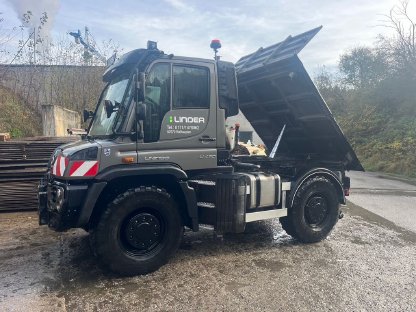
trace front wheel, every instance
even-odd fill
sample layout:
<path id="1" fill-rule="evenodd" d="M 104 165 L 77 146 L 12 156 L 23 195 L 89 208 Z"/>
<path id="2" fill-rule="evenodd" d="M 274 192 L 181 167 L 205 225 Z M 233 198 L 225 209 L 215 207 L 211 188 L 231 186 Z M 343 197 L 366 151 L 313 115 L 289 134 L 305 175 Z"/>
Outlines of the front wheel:
<path id="1" fill-rule="evenodd" d="M 146 274 L 156 270 L 166 263 L 177 249 L 183 234 L 183 227 L 177 205 L 171 196 L 164 190 L 154 187 L 142 187 L 129 190 L 110 203 L 102 215 L 95 229 L 93 229 L 90 236 L 92 248 L 100 260 L 113 271 L 122 275 L 129 275 Z"/>
<path id="2" fill-rule="evenodd" d="M 280 219 L 283 229 L 290 235 L 302 242 L 307 243 L 312 243 L 320 241 L 327 237 L 337 222 L 339 215 L 339 201 L 336 188 L 330 180 L 323 176 L 315 176 L 305 181 L 296 193 L 292 207 L 288 209 L 288 216 Z"/>

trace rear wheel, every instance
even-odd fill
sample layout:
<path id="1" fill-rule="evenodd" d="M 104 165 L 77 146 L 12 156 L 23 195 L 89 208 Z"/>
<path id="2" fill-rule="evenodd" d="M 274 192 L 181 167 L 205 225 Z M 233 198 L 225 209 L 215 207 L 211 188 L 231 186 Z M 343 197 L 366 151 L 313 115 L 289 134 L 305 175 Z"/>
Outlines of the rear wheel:
<path id="1" fill-rule="evenodd" d="M 339 202 L 336 188 L 330 180 L 323 176 L 316 176 L 305 181 L 296 193 L 292 207 L 288 209 L 288 216 L 280 219 L 283 228 L 288 234 L 304 243 L 311 243 L 320 241 L 327 237 L 337 222 L 339 215 Z"/>
<path id="2" fill-rule="evenodd" d="M 155 187 L 142 187 L 140 188 L 132 189 L 117 197 L 106 209 L 102 215 L 96 227 L 91 233 L 91 244 L 94 252 L 103 263 L 113 271 L 123 275 L 129 275 L 146 274 L 156 270 L 166 263 L 177 249 L 183 234 L 183 228 L 178 208 L 174 200 L 166 191 Z"/>

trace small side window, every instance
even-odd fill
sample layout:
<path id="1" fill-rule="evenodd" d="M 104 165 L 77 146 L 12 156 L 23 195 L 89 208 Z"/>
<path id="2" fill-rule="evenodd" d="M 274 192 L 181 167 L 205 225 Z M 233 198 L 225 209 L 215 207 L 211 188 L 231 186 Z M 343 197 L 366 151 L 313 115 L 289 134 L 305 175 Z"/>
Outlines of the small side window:
<path id="1" fill-rule="evenodd" d="M 173 109 L 198 108 L 208 109 L 210 101 L 209 96 L 209 68 L 188 66 L 179 66 L 175 65 L 173 68 Z"/>
<path id="2" fill-rule="evenodd" d="M 145 91 L 145 102 L 147 105 L 147 118 L 144 122 L 144 142 L 155 142 L 159 140 L 161 126 L 164 116 L 170 109 L 170 101 L 171 79 L 170 64 L 166 63 L 158 63 L 153 66 L 147 76 Z"/>

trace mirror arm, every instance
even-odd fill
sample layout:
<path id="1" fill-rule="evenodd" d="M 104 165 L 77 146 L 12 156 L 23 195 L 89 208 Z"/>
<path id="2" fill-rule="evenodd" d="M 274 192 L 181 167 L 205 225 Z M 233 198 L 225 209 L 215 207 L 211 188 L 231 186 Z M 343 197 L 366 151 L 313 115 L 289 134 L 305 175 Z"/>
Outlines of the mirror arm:
<path id="1" fill-rule="evenodd" d="M 85 109 L 83 111 L 83 122 L 85 122 L 91 118 L 93 117 L 94 113 L 93 111 L 89 111 Z"/>

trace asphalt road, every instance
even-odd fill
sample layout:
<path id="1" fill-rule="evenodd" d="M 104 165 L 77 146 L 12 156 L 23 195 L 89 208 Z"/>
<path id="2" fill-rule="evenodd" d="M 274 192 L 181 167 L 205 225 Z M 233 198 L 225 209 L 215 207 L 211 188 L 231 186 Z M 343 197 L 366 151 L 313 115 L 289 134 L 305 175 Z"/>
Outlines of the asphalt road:
<path id="1" fill-rule="evenodd" d="M 129 278 L 119 278 L 97 266 L 89 247 L 87 234 L 79 230 L 74 230 L 64 233 L 56 233 L 37 225 L 37 217 L 35 212 L 0 214 L 0 311 L 252 311 L 416 311 L 416 234 L 413 230 L 412 222 L 397 220 L 390 205 L 376 205 L 373 196 L 392 196 L 402 210 L 412 213 L 415 208 L 408 192 L 412 186 L 392 180 L 381 179 L 374 175 L 352 173 L 354 191 L 351 201 L 344 210 L 345 216 L 337 225 L 329 238 L 320 243 L 308 245 L 300 244 L 284 233 L 276 221 L 260 223 L 249 227 L 247 233 L 227 236 L 222 240 L 215 238 L 211 230 L 206 228 L 198 233 L 186 232 L 180 250 L 168 265 L 149 275 Z M 370 210 L 360 208 L 360 203 Z"/>
<path id="2" fill-rule="evenodd" d="M 352 189 L 351 194 L 348 198 L 351 202 L 383 217 L 406 229 L 416 232 L 416 184 L 409 183 L 409 181 L 400 180 L 382 174 L 376 173 L 351 172 L 347 174 L 351 179 L 351 185 Z"/>

